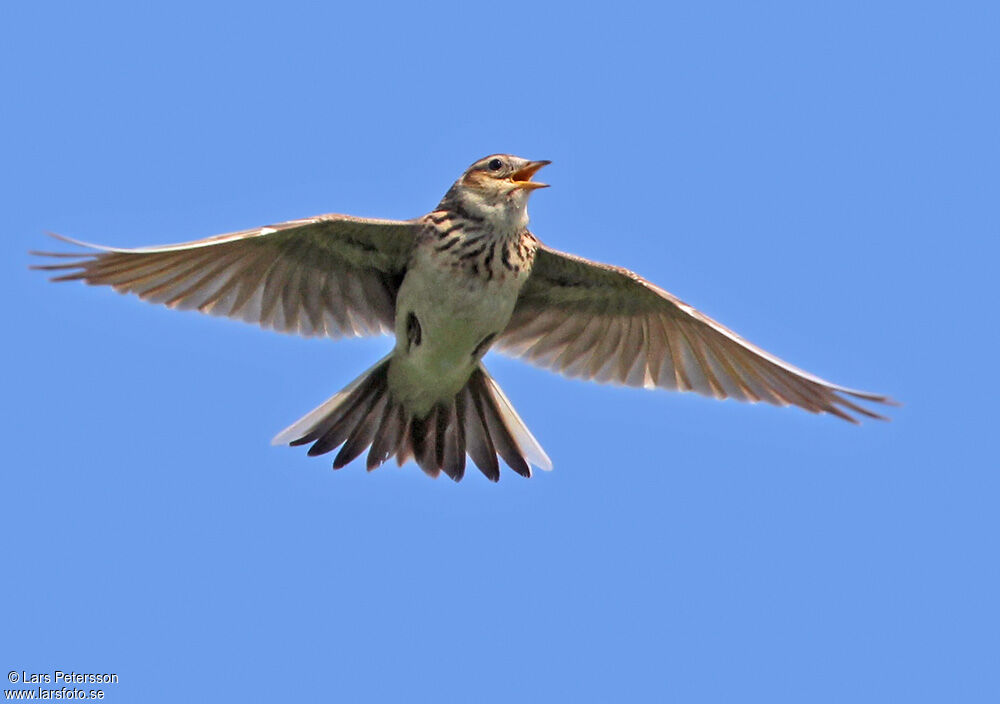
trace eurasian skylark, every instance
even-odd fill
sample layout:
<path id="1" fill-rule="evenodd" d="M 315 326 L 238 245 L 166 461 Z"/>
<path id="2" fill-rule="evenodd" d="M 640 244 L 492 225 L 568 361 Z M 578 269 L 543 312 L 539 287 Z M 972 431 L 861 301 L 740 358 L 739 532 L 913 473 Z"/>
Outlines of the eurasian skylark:
<path id="1" fill-rule="evenodd" d="M 394 456 L 401 466 L 410 456 L 431 477 L 443 471 L 457 482 L 464 474 L 466 453 L 490 480 L 499 480 L 498 455 L 518 474 L 530 477 L 531 465 L 551 469 L 551 462 L 480 361 L 491 346 L 568 376 L 636 386 L 696 391 L 709 396 L 793 406 L 858 422 L 851 414 L 882 418 L 849 398 L 888 404 L 889 398 L 834 385 L 783 362 L 630 271 L 589 261 L 545 247 L 527 230 L 529 194 L 545 185 L 531 179 L 547 163 L 498 153 L 477 161 L 456 181 L 433 212 L 409 221 L 377 220 L 330 214 L 174 245 L 123 250 L 58 238 L 95 251 L 84 253 L 36 253 L 75 261 L 35 267 L 63 272 L 52 280 L 101 284 L 171 307 L 237 318 L 283 332 L 338 337 L 393 332 L 395 349 L 343 390 L 276 436 L 274 443 L 311 444 L 310 456 L 341 448 L 332 465 L 340 469 L 368 449 L 367 466 L 370 471 Z"/>

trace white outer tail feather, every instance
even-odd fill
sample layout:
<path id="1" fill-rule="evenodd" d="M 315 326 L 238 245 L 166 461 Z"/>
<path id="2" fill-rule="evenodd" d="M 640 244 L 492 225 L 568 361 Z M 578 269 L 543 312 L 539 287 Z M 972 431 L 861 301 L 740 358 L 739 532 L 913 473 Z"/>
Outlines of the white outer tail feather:
<path id="1" fill-rule="evenodd" d="M 342 390 L 277 434 L 271 441 L 271 445 L 281 445 L 288 444 L 301 437 L 314 427 L 321 421 L 335 411 L 346 398 L 353 391 L 378 367 L 387 361 L 391 355 L 387 355 L 363 373 Z"/>
<path id="2" fill-rule="evenodd" d="M 496 382 L 481 363 L 479 367 L 485 375 L 487 383 L 497 401 L 497 406 L 505 423 L 512 433 L 514 438 L 525 457 L 530 463 L 544 471 L 551 471 L 553 467 L 549 457 L 514 409 L 511 403 Z"/>
<path id="3" fill-rule="evenodd" d="M 499 480 L 498 454 L 517 473 L 530 477 L 530 464 L 547 471 L 552 469 L 551 460 L 520 418 L 503 392 L 481 363 L 456 397 L 435 407 L 425 418 L 414 418 L 392 398 L 386 382 L 391 355 L 387 355 L 342 390 L 276 435 L 271 443 L 297 445 L 314 443 L 308 454 L 323 454 L 343 445 L 334 463 L 335 469 L 343 466 L 370 448 L 367 465 L 370 471 L 395 455 L 400 465 L 412 456 L 426 473 L 435 477 L 442 471 L 458 482 L 464 475 L 467 454 L 491 481 Z"/>

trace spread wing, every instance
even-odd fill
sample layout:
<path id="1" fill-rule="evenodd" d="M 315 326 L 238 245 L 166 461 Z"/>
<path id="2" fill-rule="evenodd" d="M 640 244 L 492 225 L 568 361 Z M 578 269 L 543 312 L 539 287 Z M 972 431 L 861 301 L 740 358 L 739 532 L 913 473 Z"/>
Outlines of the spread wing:
<path id="1" fill-rule="evenodd" d="M 857 423 L 851 412 L 874 418 L 883 417 L 850 401 L 849 396 L 873 402 L 892 403 L 887 397 L 841 387 L 802 371 L 757 347 L 665 291 L 626 269 L 596 263 L 540 245 L 530 276 L 522 290 L 509 325 L 495 344 L 500 350 L 569 376 L 637 386 L 696 391 L 712 397 L 797 406 L 812 412 L 826 412 Z"/>
<path id="2" fill-rule="evenodd" d="M 173 245 L 125 249 L 93 245 L 54 235 L 58 239 L 93 250 L 79 253 L 31 252 L 36 255 L 75 260 L 32 268 L 60 272 L 51 280 L 109 285 L 121 293 L 133 293 L 150 302 L 243 320 L 282 332 L 336 337 L 372 334 L 393 330 L 395 296 L 415 240 L 416 224 L 411 221 L 373 220 L 330 214 Z"/>

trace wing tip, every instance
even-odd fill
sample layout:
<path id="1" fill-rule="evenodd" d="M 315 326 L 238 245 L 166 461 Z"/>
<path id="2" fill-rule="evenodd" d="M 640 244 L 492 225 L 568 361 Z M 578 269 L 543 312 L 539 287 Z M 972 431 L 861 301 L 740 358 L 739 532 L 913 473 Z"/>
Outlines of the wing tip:
<path id="1" fill-rule="evenodd" d="M 103 246 L 87 242 L 56 233 L 52 231 L 44 231 L 45 235 L 62 242 L 89 249 L 99 250 L 106 249 Z"/>
<path id="2" fill-rule="evenodd" d="M 833 395 L 834 401 L 828 408 L 823 409 L 855 424 L 860 424 L 859 420 L 845 411 L 835 407 L 839 405 L 851 411 L 870 419 L 890 422 L 891 418 L 859 405 L 844 397 L 845 394 L 873 403 L 880 403 L 891 406 L 898 407 L 902 404 L 887 396 L 864 392 L 842 389 L 837 389 L 838 393 Z"/>
<path id="3" fill-rule="evenodd" d="M 38 250 L 31 249 L 27 251 L 28 256 L 55 259 L 76 259 L 80 261 L 58 264 L 30 264 L 28 270 L 51 271 L 79 268 L 86 259 L 97 255 L 90 252 L 62 252 Z M 87 249 L 100 251 L 103 247 L 71 238 L 51 231 L 44 231 L 45 235 L 62 242 Z"/>

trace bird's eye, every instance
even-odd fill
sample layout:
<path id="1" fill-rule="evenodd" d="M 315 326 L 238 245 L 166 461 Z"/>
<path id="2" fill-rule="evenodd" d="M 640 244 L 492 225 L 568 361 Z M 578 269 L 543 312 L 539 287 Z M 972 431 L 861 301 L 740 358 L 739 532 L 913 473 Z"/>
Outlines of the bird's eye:
<path id="1" fill-rule="evenodd" d="M 498 158 L 493 158 L 488 164 L 488 168 L 492 171 L 499 171 L 503 165 L 502 161 Z"/>

